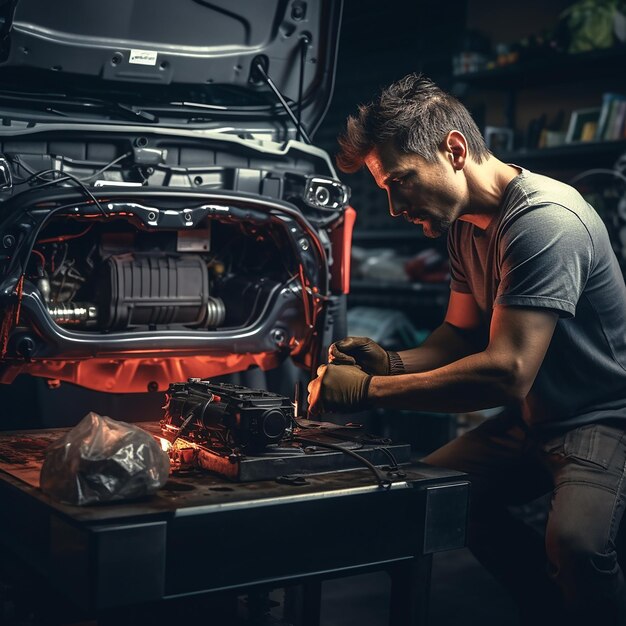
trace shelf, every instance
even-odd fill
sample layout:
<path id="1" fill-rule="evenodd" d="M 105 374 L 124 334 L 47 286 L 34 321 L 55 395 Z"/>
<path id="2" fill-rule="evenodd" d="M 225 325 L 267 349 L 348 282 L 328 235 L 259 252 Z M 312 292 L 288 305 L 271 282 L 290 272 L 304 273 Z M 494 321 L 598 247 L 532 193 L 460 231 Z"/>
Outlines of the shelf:
<path id="1" fill-rule="evenodd" d="M 626 139 L 617 141 L 588 142 L 568 144 L 549 148 L 525 149 L 496 154 L 497 158 L 503 161 L 522 165 L 526 163 L 548 162 L 559 159 L 559 167 L 569 164 L 578 164 L 585 161 L 591 165 L 592 159 L 595 163 L 599 159 L 617 158 L 621 153 L 626 152 Z"/>
<path id="2" fill-rule="evenodd" d="M 538 86 L 549 84 L 554 85 L 558 84 L 569 83 L 574 80 L 598 78 L 613 75 L 621 75 L 626 59 L 626 45 L 612 48 L 575 54 L 559 53 L 548 54 L 543 57 L 486 70 L 453 76 L 454 81 L 463 82 L 485 88 L 514 88 Z"/>

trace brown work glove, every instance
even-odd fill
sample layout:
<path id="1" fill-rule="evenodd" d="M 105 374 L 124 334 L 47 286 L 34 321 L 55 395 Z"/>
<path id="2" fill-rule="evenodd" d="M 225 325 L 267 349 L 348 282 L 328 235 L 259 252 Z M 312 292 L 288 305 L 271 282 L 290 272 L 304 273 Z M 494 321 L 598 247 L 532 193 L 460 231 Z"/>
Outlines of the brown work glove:
<path id="1" fill-rule="evenodd" d="M 350 413 L 368 408 L 369 404 L 368 393 L 370 382 L 372 377 L 356 366 L 331 364 L 320 366 L 317 371 L 318 377 L 311 381 L 308 386 L 309 396 L 308 395 L 309 411 L 312 415 L 328 412 L 341 412 Z"/>
<path id="2" fill-rule="evenodd" d="M 330 345 L 329 351 L 329 361 L 336 365 L 356 365 L 368 374 L 375 375 L 392 375 L 405 373 L 404 365 L 397 352 L 384 350 L 379 344 L 366 337 L 348 337 Z"/>

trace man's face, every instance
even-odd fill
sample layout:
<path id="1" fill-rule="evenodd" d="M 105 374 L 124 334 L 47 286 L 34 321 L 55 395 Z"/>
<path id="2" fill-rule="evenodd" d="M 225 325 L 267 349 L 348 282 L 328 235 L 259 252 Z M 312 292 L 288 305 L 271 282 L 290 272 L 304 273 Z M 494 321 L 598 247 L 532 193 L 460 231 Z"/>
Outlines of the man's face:
<path id="1" fill-rule="evenodd" d="M 401 154 L 389 143 L 373 149 L 365 158 L 365 163 L 379 187 L 386 189 L 388 196 L 390 214 L 394 217 L 402 216 L 410 222 L 422 225 L 425 235 L 432 238 L 438 237 L 446 232 L 452 223 L 461 215 L 468 205 L 468 193 L 466 181 L 462 170 L 455 169 L 449 155 L 442 150 L 438 151 L 436 163 L 432 163 L 415 154 Z"/>

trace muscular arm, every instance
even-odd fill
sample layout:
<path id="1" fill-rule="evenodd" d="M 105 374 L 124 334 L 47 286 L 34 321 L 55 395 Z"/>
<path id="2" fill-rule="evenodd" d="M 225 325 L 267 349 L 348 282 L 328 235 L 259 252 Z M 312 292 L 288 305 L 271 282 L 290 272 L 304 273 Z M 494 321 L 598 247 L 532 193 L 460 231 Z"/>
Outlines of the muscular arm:
<path id="1" fill-rule="evenodd" d="M 411 373 L 429 371 L 443 366 L 484 349 L 477 341 L 477 329 L 479 325 L 479 311 L 472 295 L 452 291 L 445 319 L 441 325 L 433 331 L 422 345 L 413 349 L 399 352 L 406 372 Z"/>
<path id="2" fill-rule="evenodd" d="M 368 396 L 375 406 L 390 408 L 409 408 L 421 410 L 461 412 L 496 406 L 525 398 L 533 383 L 551 340 L 558 317 L 556 313 L 549 310 L 499 306 L 494 309 L 490 330 L 489 344 L 484 350 L 428 371 L 385 377 L 374 376 L 371 380 Z"/>

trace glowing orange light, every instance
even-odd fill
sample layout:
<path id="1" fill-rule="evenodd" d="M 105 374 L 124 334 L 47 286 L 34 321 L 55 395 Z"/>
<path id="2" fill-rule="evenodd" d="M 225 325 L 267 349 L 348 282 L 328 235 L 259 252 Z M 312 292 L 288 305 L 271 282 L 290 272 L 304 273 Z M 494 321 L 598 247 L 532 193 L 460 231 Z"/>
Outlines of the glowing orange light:
<path id="1" fill-rule="evenodd" d="M 160 444 L 163 451 L 169 454 L 172 448 L 172 444 L 166 439 L 162 437 L 156 436 L 155 437 L 155 438 Z"/>
<path id="2" fill-rule="evenodd" d="M 101 357 L 80 361 L 46 359 L 6 363 L 0 377 L 0 384 L 10 384 L 18 374 L 29 374 L 46 378 L 51 378 L 75 384 L 94 390 L 121 393 L 133 393 L 149 391 L 166 391 L 170 382 L 186 380 L 191 377 L 206 378 L 246 370 L 253 364 L 266 371 L 275 367 L 280 363 L 280 355 L 268 352 L 207 356 L 203 355 L 173 356 L 164 351 L 157 351 L 142 358 L 118 356 L 114 359 Z M 2 337 L 2 326 L 0 326 L 0 342 Z M 8 334 L 10 327 L 3 331 Z"/>

